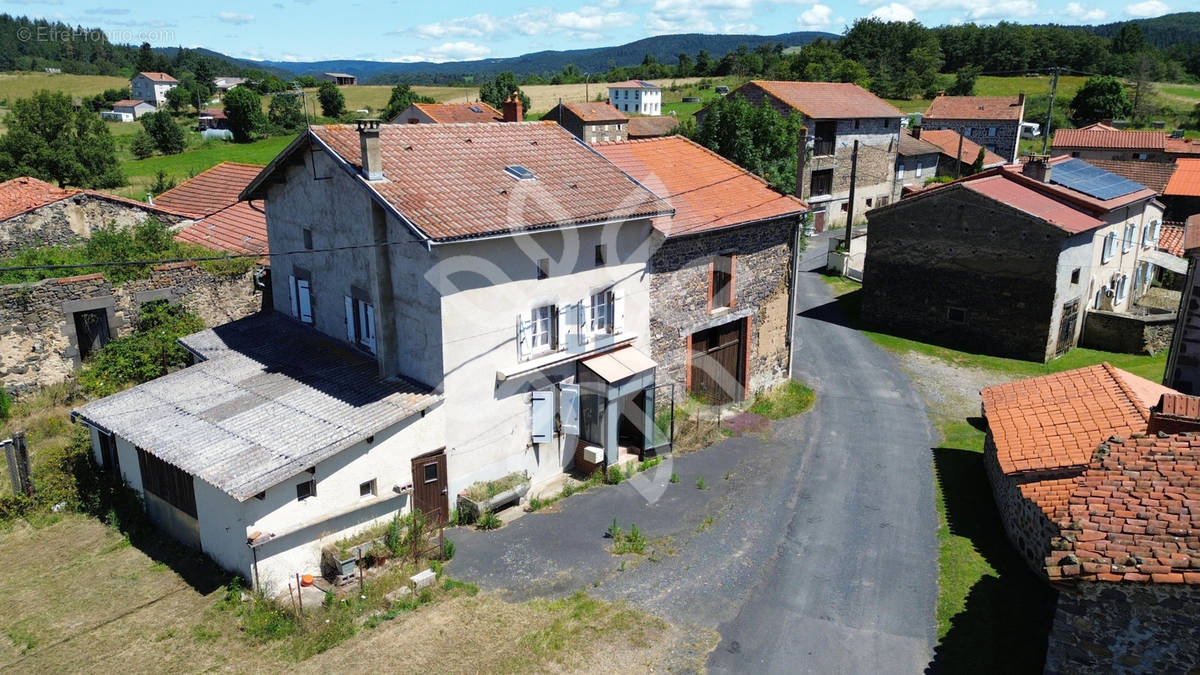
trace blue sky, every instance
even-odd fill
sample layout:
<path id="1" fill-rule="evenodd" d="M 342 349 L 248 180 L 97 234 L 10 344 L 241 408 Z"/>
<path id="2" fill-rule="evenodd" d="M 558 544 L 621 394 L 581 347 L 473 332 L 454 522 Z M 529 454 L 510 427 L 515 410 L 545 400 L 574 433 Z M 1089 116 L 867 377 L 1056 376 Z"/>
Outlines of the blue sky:
<path id="1" fill-rule="evenodd" d="M 799 30 L 820 30 L 839 33 L 858 17 L 872 15 L 891 20 L 916 19 L 928 25 L 968 22 L 987 23 L 1006 20 L 1028 23 L 1100 23 L 1185 10 L 1179 0 L 835 0 L 544 0 L 528 4 L 472 1 L 329 0 L 267 0 L 258 2 L 211 0 L 203 3 L 78 0 L 5 0 L 4 11 L 104 29 L 115 42 L 150 42 L 156 46 L 202 46 L 237 57 L 299 61 L 346 58 L 397 61 L 444 61 L 513 56 L 533 51 L 614 45 L 657 34 L 686 32 L 775 34 Z"/>

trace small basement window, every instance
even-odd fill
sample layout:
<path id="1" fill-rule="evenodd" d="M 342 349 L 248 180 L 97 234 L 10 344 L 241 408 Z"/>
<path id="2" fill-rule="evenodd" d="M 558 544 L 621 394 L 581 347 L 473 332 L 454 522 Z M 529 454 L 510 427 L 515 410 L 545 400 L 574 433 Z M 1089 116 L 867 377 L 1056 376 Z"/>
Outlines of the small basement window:
<path id="1" fill-rule="evenodd" d="M 1070 283 L 1073 284 L 1078 284 L 1080 277 L 1080 272 L 1081 272 L 1080 268 L 1076 268 L 1072 271 Z"/>
<path id="2" fill-rule="evenodd" d="M 526 167 L 519 165 L 510 165 L 505 167 L 504 171 L 513 178 L 520 181 L 535 180 L 537 177 L 535 173 Z"/>
<path id="3" fill-rule="evenodd" d="M 372 479 L 362 483 L 360 483 L 360 498 L 367 498 L 375 496 L 377 494 L 376 479 Z"/>
<path id="4" fill-rule="evenodd" d="M 310 497 L 314 497 L 316 493 L 315 486 L 315 479 L 311 479 L 296 485 L 297 496 L 297 500 L 302 501 Z"/>
<path id="5" fill-rule="evenodd" d="M 947 307 L 947 320 L 956 323 L 966 323 L 966 311 L 964 308 L 954 307 Z"/>
<path id="6" fill-rule="evenodd" d="M 313 239 L 312 230 L 309 228 L 305 228 L 302 230 L 303 240 L 303 245 L 306 250 L 313 250 Z"/>

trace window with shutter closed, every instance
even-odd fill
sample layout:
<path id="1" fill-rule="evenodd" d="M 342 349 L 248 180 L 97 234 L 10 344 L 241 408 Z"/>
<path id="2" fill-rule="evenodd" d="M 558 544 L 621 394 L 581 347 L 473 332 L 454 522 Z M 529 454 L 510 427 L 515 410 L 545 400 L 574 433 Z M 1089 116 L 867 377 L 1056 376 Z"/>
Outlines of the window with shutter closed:
<path id="1" fill-rule="evenodd" d="M 733 255 L 718 255 L 713 257 L 710 290 L 712 300 L 711 305 L 712 309 L 732 306 L 733 274 Z"/>
<path id="2" fill-rule="evenodd" d="M 554 421 L 553 390 L 549 391 L 535 391 L 531 393 L 531 439 L 533 443 L 542 443 L 549 442 L 553 439 L 554 431 Z"/>
<path id="3" fill-rule="evenodd" d="M 298 315 L 301 321 L 308 324 L 313 324 L 313 319 L 311 303 L 310 281 L 306 279 L 296 279 L 296 285 L 299 313 Z"/>

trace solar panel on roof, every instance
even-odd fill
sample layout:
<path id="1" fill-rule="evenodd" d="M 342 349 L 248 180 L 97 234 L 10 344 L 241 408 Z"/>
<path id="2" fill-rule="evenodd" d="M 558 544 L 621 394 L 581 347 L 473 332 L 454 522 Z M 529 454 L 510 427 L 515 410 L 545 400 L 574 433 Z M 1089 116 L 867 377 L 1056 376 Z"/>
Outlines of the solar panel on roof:
<path id="1" fill-rule="evenodd" d="M 1051 175 L 1051 182 L 1102 200 L 1108 200 L 1145 189 L 1143 185 L 1103 170 L 1079 159 L 1073 159 L 1054 166 Z"/>

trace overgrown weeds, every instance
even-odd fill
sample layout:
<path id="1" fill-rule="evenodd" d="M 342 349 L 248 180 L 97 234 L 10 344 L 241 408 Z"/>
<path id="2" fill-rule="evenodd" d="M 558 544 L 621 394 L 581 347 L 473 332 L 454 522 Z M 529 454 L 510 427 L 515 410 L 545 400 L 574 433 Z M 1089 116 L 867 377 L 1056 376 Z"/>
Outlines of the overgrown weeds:
<path id="1" fill-rule="evenodd" d="M 635 554 L 640 555 L 645 553 L 647 541 L 635 523 L 631 523 L 630 530 L 627 534 L 620 526 L 615 516 L 606 534 L 612 541 L 611 552 L 615 555 Z"/>

